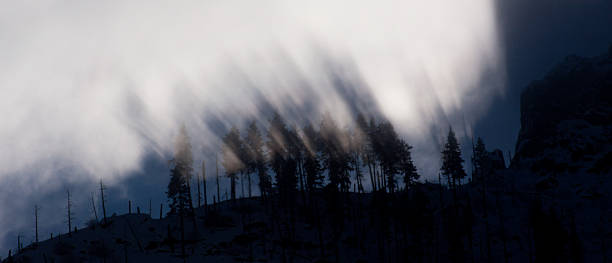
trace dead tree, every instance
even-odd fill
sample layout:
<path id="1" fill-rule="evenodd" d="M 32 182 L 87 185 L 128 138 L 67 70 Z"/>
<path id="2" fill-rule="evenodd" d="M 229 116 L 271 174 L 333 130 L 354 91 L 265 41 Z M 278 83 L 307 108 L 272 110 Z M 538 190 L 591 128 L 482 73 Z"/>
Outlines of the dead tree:
<path id="1" fill-rule="evenodd" d="M 197 190 L 197 197 L 198 207 L 201 207 L 201 195 L 200 180 L 200 176 L 196 176 Z"/>
<path id="2" fill-rule="evenodd" d="M 101 201 L 103 213 L 103 219 L 105 224 L 107 223 L 107 219 L 105 205 L 106 199 L 105 201 L 104 192 L 104 186 L 102 182 L 102 180 L 100 180 L 100 187 Z"/>
<path id="3" fill-rule="evenodd" d="M 68 230 L 68 234 L 71 235 L 72 231 L 72 226 L 73 214 L 71 210 L 72 208 L 71 195 L 69 189 L 66 190 L 67 196 L 67 216 Z"/>
<path id="4" fill-rule="evenodd" d="M 38 212 L 40 208 L 36 205 L 34 206 L 35 222 L 35 241 L 37 245 L 39 241 L 38 232 Z"/>
<path id="5" fill-rule="evenodd" d="M 21 253 L 21 246 L 22 248 L 21 243 L 21 234 L 18 234 L 17 237 L 18 245 L 17 243 L 18 247 L 17 247 L 18 249 L 18 253 Z"/>
<path id="6" fill-rule="evenodd" d="M 215 154 L 216 168 L 216 177 L 217 195 L 217 202 L 220 202 L 221 200 L 220 190 L 219 177 L 218 160 L 217 156 Z"/>
<path id="7" fill-rule="evenodd" d="M 203 188 L 204 200 L 204 205 L 206 209 L 207 207 L 207 193 L 206 176 L 205 162 L 203 159 L 202 164 L 202 172 L 201 172 Z"/>
<path id="8" fill-rule="evenodd" d="M 97 210 L 96 209 L 94 197 L 94 193 L 92 191 L 91 196 L 91 202 L 92 210 L 93 210 L 96 223 L 98 222 Z"/>

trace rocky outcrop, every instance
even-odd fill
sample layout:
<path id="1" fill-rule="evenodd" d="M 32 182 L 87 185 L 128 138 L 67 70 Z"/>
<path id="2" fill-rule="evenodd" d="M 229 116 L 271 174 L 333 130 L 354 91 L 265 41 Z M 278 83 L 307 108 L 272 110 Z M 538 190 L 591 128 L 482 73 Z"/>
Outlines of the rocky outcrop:
<path id="1" fill-rule="evenodd" d="M 564 61 L 547 74 L 545 78 L 534 82 L 521 94 L 521 127 L 512 164 L 512 168 L 527 169 L 539 175 L 589 173 L 610 173 L 612 164 L 612 95 L 612 45 L 607 54 L 591 58 L 585 58 L 574 56 L 567 57 Z"/>
<path id="2" fill-rule="evenodd" d="M 503 153 L 500 149 L 495 149 L 492 151 L 487 151 L 485 161 L 486 159 L 487 164 L 484 164 L 488 167 L 492 167 L 490 168 L 494 171 L 498 171 L 501 170 L 506 169 L 506 165 Z"/>

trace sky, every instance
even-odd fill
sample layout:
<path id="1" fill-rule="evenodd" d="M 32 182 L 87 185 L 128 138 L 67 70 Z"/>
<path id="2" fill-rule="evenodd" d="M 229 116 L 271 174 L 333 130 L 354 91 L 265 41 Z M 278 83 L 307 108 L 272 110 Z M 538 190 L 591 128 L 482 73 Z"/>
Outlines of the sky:
<path id="1" fill-rule="evenodd" d="M 109 214 L 127 212 L 127 199 L 147 213 L 150 199 L 154 216 L 159 214 L 159 204 L 165 206 L 164 189 L 169 179 L 167 163 L 174 136 L 181 124 L 185 124 L 192 138 L 197 171 L 201 160 L 206 160 L 208 175 L 214 172 L 214 152 L 218 151 L 218 135 L 232 125 L 242 126 L 249 118 L 261 118 L 273 108 L 297 125 L 316 121 L 319 115 L 328 111 L 341 125 L 349 125 L 352 112 L 356 110 L 379 112 L 389 118 L 403 137 L 413 146 L 417 166 L 425 179 L 431 179 L 437 169 L 440 138 L 452 124 L 466 149 L 471 136 L 482 136 L 489 147 L 513 152 L 519 128 L 520 91 L 531 81 L 541 77 L 556 63 L 571 54 L 590 56 L 603 53 L 612 42 L 612 2 L 600 0 L 490 1 L 485 0 L 457 1 L 364 1 L 191 1 L 73 1 L 48 0 L 38 1 L 4 2 L 0 12 L 0 135 L 0 256 L 15 246 L 17 235 L 22 235 L 27 245 L 33 238 L 33 204 L 41 205 L 41 237 L 46 238 L 51 233 L 64 232 L 66 189 L 72 191 L 79 228 L 91 218 L 90 199 L 92 195 L 98 204 L 97 183 L 102 178 L 107 186 Z"/>

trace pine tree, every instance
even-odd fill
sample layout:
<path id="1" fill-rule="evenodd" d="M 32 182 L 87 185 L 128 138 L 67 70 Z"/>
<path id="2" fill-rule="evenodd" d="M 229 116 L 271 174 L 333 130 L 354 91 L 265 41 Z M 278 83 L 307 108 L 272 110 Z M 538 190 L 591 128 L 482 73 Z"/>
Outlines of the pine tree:
<path id="1" fill-rule="evenodd" d="M 72 232 L 72 222 L 74 218 L 74 214 L 72 211 L 72 204 L 71 195 L 69 189 L 66 190 L 67 196 L 67 207 L 66 205 L 67 213 L 67 218 L 68 234 L 70 235 Z"/>
<path id="2" fill-rule="evenodd" d="M 328 176 L 329 182 L 328 187 L 335 191 L 347 192 L 350 188 L 350 179 L 349 172 L 351 169 L 351 157 L 348 148 L 348 142 L 347 137 L 344 132 L 339 129 L 334 121 L 329 114 L 324 114 L 322 118 L 319 131 L 321 140 L 322 163 L 324 164 L 324 168 L 328 170 Z"/>
<path id="3" fill-rule="evenodd" d="M 264 141 L 255 121 L 252 121 L 249 125 L 247 129 L 247 133 L 244 142 L 247 153 L 247 171 L 249 174 L 249 183 L 250 181 L 250 173 L 256 173 L 258 177 L 259 181 L 259 187 L 261 195 L 264 196 L 271 190 L 271 181 L 266 171 L 266 164 L 264 152 Z"/>
<path id="4" fill-rule="evenodd" d="M 321 142 L 318 134 L 315 130 L 311 125 L 308 125 L 303 128 L 303 134 L 302 138 L 306 151 L 303 164 L 306 180 L 306 191 L 311 192 L 315 191 L 316 189 L 321 188 L 323 183 L 323 179 L 324 179 L 322 175 L 323 169 L 321 166 L 319 152 Z"/>
<path id="5" fill-rule="evenodd" d="M 371 118 L 368 127 L 368 135 L 370 143 L 370 149 L 369 149 L 371 157 L 371 163 L 377 190 L 383 190 L 387 189 L 383 166 L 384 150 L 384 142 L 382 133 L 381 124 L 378 124 L 374 118 Z"/>
<path id="6" fill-rule="evenodd" d="M 401 165 L 400 161 L 403 153 L 403 143 L 395 131 L 393 125 L 388 121 L 382 121 L 377 127 L 375 132 L 376 136 L 375 152 L 378 160 L 379 160 L 381 168 L 383 174 L 384 184 L 391 193 L 395 191 L 398 185 L 397 184 L 396 176 L 400 171 Z"/>
<path id="7" fill-rule="evenodd" d="M 473 167 L 472 176 L 473 180 L 478 181 L 482 183 L 484 181 L 484 177 L 486 172 L 487 154 L 485 146 L 483 140 L 479 137 L 477 140 L 476 146 L 473 148 L 473 152 L 472 161 Z"/>
<path id="8" fill-rule="evenodd" d="M 359 114 L 356 119 L 356 123 L 355 140 L 358 145 L 358 152 L 361 158 L 367 167 L 373 192 L 377 191 L 374 169 L 375 159 L 372 147 L 371 133 L 372 134 L 370 126 L 367 121 L 364 115 Z"/>
<path id="9" fill-rule="evenodd" d="M 193 163 L 192 148 L 188 134 L 184 125 L 182 125 L 177 136 L 174 147 L 174 158 L 170 161 L 171 171 L 171 176 L 166 194 L 170 202 L 170 214 L 174 214 L 178 213 L 180 220 L 182 255 L 185 256 L 185 236 L 184 217 L 188 214 L 192 215 L 194 230 L 197 236 L 195 217 L 191 195 L 190 183 L 193 173 Z"/>
<path id="10" fill-rule="evenodd" d="M 302 167 L 303 159 L 305 148 L 301 139 L 297 132 L 296 126 L 286 130 L 287 147 L 286 145 L 288 155 L 285 162 L 287 166 L 286 173 L 288 182 L 286 184 L 290 191 L 294 191 L 298 187 L 298 183 L 302 176 Z M 303 188 L 303 183 L 299 186 Z"/>
<path id="11" fill-rule="evenodd" d="M 417 170 L 412 159 L 411 152 L 412 146 L 408 145 L 405 141 L 401 140 L 400 143 L 401 154 L 400 165 L 400 169 L 403 175 L 403 179 L 406 189 L 413 185 L 421 176 L 417 173 Z"/>
<path id="12" fill-rule="evenodd" d="M 245 166 L 244 161 L 244 145 L 240 137 L 240 132 L 236 127 L 232 127 L 228 133 L 224 136 L 223 141 L 222 155 L 223 159 L 222 164 L 225 170 L 227 176 L 230 180 L 231 197 L 232 201 L 236 199 L 236 181 L 238 174 L 242 172 Z"/>
<path id="13" fill-rule="evenodd" d="M 455 189 L 457 182 L 461 180 L 467 176 L 463 168 L 463 163 L 464 161 L 461 156 L 461 152 L 460 147 L 454 132 L 451 127 L 448 134 L 447 141 L 442 152 L 442 164 L 441 171 L 444 176 L 446 176 L 448 181 L 451 188 Z"/>
<path id="14" fill-rule="evenodd" d="M 276 112 L 270 122 L 267 135 L 268 135 L 268 140 L 267 144 L 269 165 L 276 176 L 276 183 L 282 201 L 288 202 L 296 188 L 297 184 L 296 171 L 297 163 L 290 151 L 293 141 L 293 133 L 287 127 L 284 121 Z"/>
<path id="15" fill-rule="evenodd" d="M 363 192 L 363 188 L 362 179 L 363 179 L 362 166 L 361 157 L 360 159 L 363 140 L 360 136 L 362 134 L 359 130 L 355 131 L 353 130 L 349 135 L 349 147 L 352 170 L 353 168 L 356 185 L 355 192 L 359 192 L 359 193 Z"/>
<path id="16" fill-rule="evenodd" d="M 191 196 L 189 182 L 193 174 L 193 161 L 190 140 L 184 125 L 183 124 L 175 142 L 174 157 L 170 162 L 171 168 L 171 177 L 166 194 L 170 202 L 170 213 L 173 214 L 177 213 L 184 214 L 188 208 L 192 208 Z"/>
<path id="17" fill-rule="evenodd" d="M 377 188 L 386 189 L 392 193 L 399 188 L 397 177 L 400 174 L 406 174 L 410 167 L 408 166 L 411 162 L 411 158 L 409 154 L 410 147 L 401 139 L 390 122 L 385 120 L 378 123 L 370 121 L 368 137 L 371 145 L 371 149 L 366 150 L 368 153 L 365 157 L 369 167 L 374 171 L 374 177 L 378 177 L 374 182 Z"/>

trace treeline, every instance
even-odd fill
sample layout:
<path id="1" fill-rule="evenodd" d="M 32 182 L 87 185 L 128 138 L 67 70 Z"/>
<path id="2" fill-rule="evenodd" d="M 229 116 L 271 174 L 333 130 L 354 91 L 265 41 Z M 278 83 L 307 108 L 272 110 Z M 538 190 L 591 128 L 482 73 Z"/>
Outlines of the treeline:
<path id="1" fill-rule="evenodd" d="M 243 134 L 234 126 L 223 138 L 222 157 L 226 174 L 231 180 L 231 198 L 236 199 L 235 180 L 248 181 L 249 192 L 253 174 L 258 177 L 260 193 L 264 196 L 271 194 L 274 185 L 281 196 L 296 190 L 311 192 L 323 188 L 346 193 L 352 189 L 356 192 L 364 192 L 364 177 L 367 173 L 373 191 L 382 191 L 393 192 L 408 187 L 416 181 L 419 177 L 411 156 L 411 146 L 398 136 L 392 124 L 387 121 L 368 120 L 361 114 L 357 118 L 353 129 L 343 129 L 327 114 L 323 116 L 318 127 L 307 125 L 300 129 L 288 126 L 280 115 L 275 114 L 269 122 L 263 136 L 255 121 L 251 122 Z M 270 175 L 268 169 L 274 176 L 274 184 Z"/>
<path id="2" fill-rule="evenodd" d="M 311 193 L 324 189 L 340 192 L 378 192 L 393 193 L 410 188 L 420 177 L 411 154 L 412 146 L 399 136 L 391 122 L 385 119 L 379 120 L 358 114 L 351 128 L 341 128 L 328 113 L 323 115 L 318 127 L 308 124 L 301 128 L 289 126 L 279 114 L 274 114 L 262 132 L 255 120 L 251 121 L 243 132 L 234 126 L 222 137 L 221 164 L 230 183 L 230 195 L 228 199 L 236 200 L 239 179 L 242 197 L 253 197 L 253 187 L 258 187 L 260 195 L 264 197 L 277 193 L 284 199 L 289 198 L 297 192 Z M 193 209 L 193 203 L 190 183 L 194 177 L 193 159 L 189 137 L 183 125 L 175 144 L 174 159 L 170 160 L 171 168 L 171 179 L 168 187 L 167 196 L 170 202 L 170 213 L 175 213 L 180 209 L 186 208 Z M 453 189 L 467 177 L 463 164 L 459 142 L 450 127 L 443 150 L 439 177 L 444 177 L 449 188 Z M 206 192 L 205 162 L 202 162 L 202 172 L 196 177 L 198 191 L 197 196 L 198 206 L 201 201 L 200 183 L 203 183 Z M 218 162 L 216 179 L 217 195 L 212 194 L 214 202 L 220 202 Z M 476 157 L 487 157 L 482 154 Z"/>
<path id="3" fill-rule="evenodd" d="M 299 129 L 288 125 L 280 115 L 274 114 L 263 132 L 258 126 L 256 121 L 251 121 L 243 132 L 234 126 L 222 137 L 221 164 L 230 183 L 230 200 L 236 200 L 239 179 L 242 197 L 253 197 L 253 187 L 257 187 L 261 196 L 265 197 L 277 193 L 284 199 L 289 198 L 297 192 L 311 193 L 324 189 L 340 192 L 382 192 L 393 193 L 411 187 L 420 177 L 411 155 L 412 146 L 399 136 L 390 122 L 358 115 L 352 128 L 340 128 L 328 113 L 323 115 L 318 127 L 309 124 Z M 183 126 L 176 142 L 175 157 L 171 162 L 173 166 L 167 194 L 171 204 L 171 212 L 175 212 L 178 208 L 191 206 L 191 188 L 189 184 L 194 176 L 193 161 L 188 134 Z M 449 178 L 449 182 L 455 182 L 465 177 L 460 158 L 459 146 L 451 130 L 449 134 L 449 149 L 444 151 L 445 165 L 442 172 Z M 213 192 L 213 198 L 220 199 L 220 193 L 215 197 Z M 196 176 L 199 182 L 201 176 Z M 204 183 L 207 178 L 201 178 Z M 202 197 L 198 194 L 198 201 Z"/>
<path id="4" fill-rule="evenodd" d="M 324 247 L 329 247 L 323 240 L 326 232 L 333 232 L 332 238 L 338 242 L 345 231 L 340 231 L 348 224 L 357 229 L 367 229 L 369 222 L 376 222 L 376 233 L 380 232 L 381 236 L 363 237 L 361 243 L 373 238 L 381 244 L 381 258 L 388 252 L 387 236 L 390 232 L 389 224 L 393 223 L 393 230 L 407 232 L 406 236 L 421 235 L 417 241 L 422 245 L 420 254 L 427 250 L 425 242 L 435 236 L 440 244 L 442 238 L 460 237 L 460 223 L 453 223 L 451 229 L 458 230 L 445 237 L 435 229 L 435 222 L 441 220 L 433 217 L 434 211 L 439 210 L 449 214 L 445 217 L 459 217 L 458 214 L 471 214 L 471 211 L 458 212 L 461 199 L 456 190 L 466 176 L 458 140 L 450 127 L 441 155 L 441 164 L 439 176 L 440 207 L 428 201 L 437 190 L 425 189 L 419 181 L 420 176 L 412 158 L 412 146 L 402 138 L 388 120 L 357 115 L 350 127 L 340 127 L 329 114 L 323 115 L 318 125 L 308 124 L 300 128 L 288 125 L 280 115 L 274 114 L 261 128 L 256 121 L 250 121 L 243 131 L 233 126 L 221 139 L 220 159 L 215 165 L 215 177 L 206 176 L 206 164 L 202 162 L 201 172 L 195 172 L 191 141 L 184 125 L 175 140 L 173 157 L 170 161 L 170 178 L 166 193 L 169 203 L 168 215 L 179 217 L 181 256 L 186 257 L 185 242 L 192 233 L 186 233 L 186 228 L 199 234 L 196 207 L 205 206 L 206 215 L 214 213 L 222 199 L 220 183 L 219 164 L 224 169 L 224 177 L 229 180 L 229 200 L 237 200 L 237 192 L 241 190 L 241 197 L 253 197 L 256 188 L 269 216 L 268 224 L 286 227 L 282 238 L 295 239 L 296 221 L 303 220 L 315 226 L 320 239 L 321 257 L 328 254 Z M 100 181 L 101 221 L 98 217 L 94 198 L 92 194 L 91 205 L 95 219 L 89 225 L 111 225 L 106 214 L 104 186 Z M 474 179 L 479 174 L 490 173 L 479 168 L 487 165 L 484 145 L 480 139 L 474 153 Z M 69 236 L 74 230 L 71 197 L 67 190 L 66 222 Z M 443 202 L 442 179 L 453 192 L 452 210 Z M 350 193 L 371 193 L 371 206 L 365 207 L 364 200 L 352 200 Z M 211 182 L 213 193 L 206 191 Z M 131 200 L 127 211 L 131 213 Z M 370 214 L 371 218 L 364 217 L 364 213 Z M 459 254 L 459 248 L 451 254 Z M 399 244 L 406 241 L 394 240 Z M 149 202 L 149 216 L 152 209 Z M 185 226 L 188 219 L 191 226 Z M 192 197 L 196 188 L 196 198 Z M 213 201 L 208 201 L 209 193 Z M 410 217 L 406 213 L 416 213 Z M 399 251 L 404 247 L 396 246 Z"/>
<path id="5" fill-rule="evenodd" d="M 274 114 L 262 131 L 256 121 L 251 121 L 243 132 L 234 126 L 222 137 L 221 164 L 230 183 L 230 198 L 240 211 L 245 211 L 243 202 L 236 202 L 239 179 L 242 197 L 252 197 L 253 187 L 258 187 L 268 218 L 266 224 L 275 231 L 271 234 L 291 244 L 302 242 L 297 238 L 297 225 L 302 221 L 316 227 L 312 232 L 318 234 L 320 254 L 323 258 L 332 255 L 341 257 L 342 238 L 351 233 L 360 232 L 360 246 L 365 250 L 368 240 L 377 242 L 378 260 L 387 261 L 392 257 L 396 260 L 413 258 L 415 254 L 430 258 L 445 254 L 451 259 L 459 260 L 468 236 L 466 229 L 471 228 L 470 217 L 474 215 L 470 207 L 465 205 L 465 192 L 461 195 L 457 190 L 466 177 L 459 143 L 451 127 L 442 150 L 438 189 L 424 188 L 411 154 L 412 146 L 399 136 L 390 122 L 383 119 L 368 118 L 359 114 L 351 128 L 342 128 L 327 114 L 322 116 L 318 126 L 310 124 L 300 128 L 288 125 L 280 115 Z M 175 157 L 172 161 L 171 178 L 167 193 L 170 203 L 170 215 L 180 216 L 181 245 L 185 243 L 185 218 L 191 218 L 196 230 L 196 219 L 191 198 L 191 185 L 193 175 L 191 147 L 185 127 L 182 127 L 176 142 Z M 213 195 L 213 210 L 209 216 L 213 215 L 220 199 L 219 176 L 217 167 L 217 195 Z M 452 191 L 452 203 L 442 200 L 447 192 L 442 186 L 442 177 Z M 200 203 L 200 177 L 203 184 L 207 181 L 204 168 L 198 177 L 197 198 Z M 439 188 L 440 206 L 430 202 L 431 197 L 436 195 Z M 287 260 L 290 247 L 283 247 L 282 257 Z M 351 194 L 362 194 L 368 192 L 373 193 L 364 198 L 365 194 L 356 199 Z M 431 250 L 434 239 L 436 243 L 436 251 Z M 209 208 L 205 201 L 205 212 Z M 433 217 L 441 212 L 443 216 Z"/>

